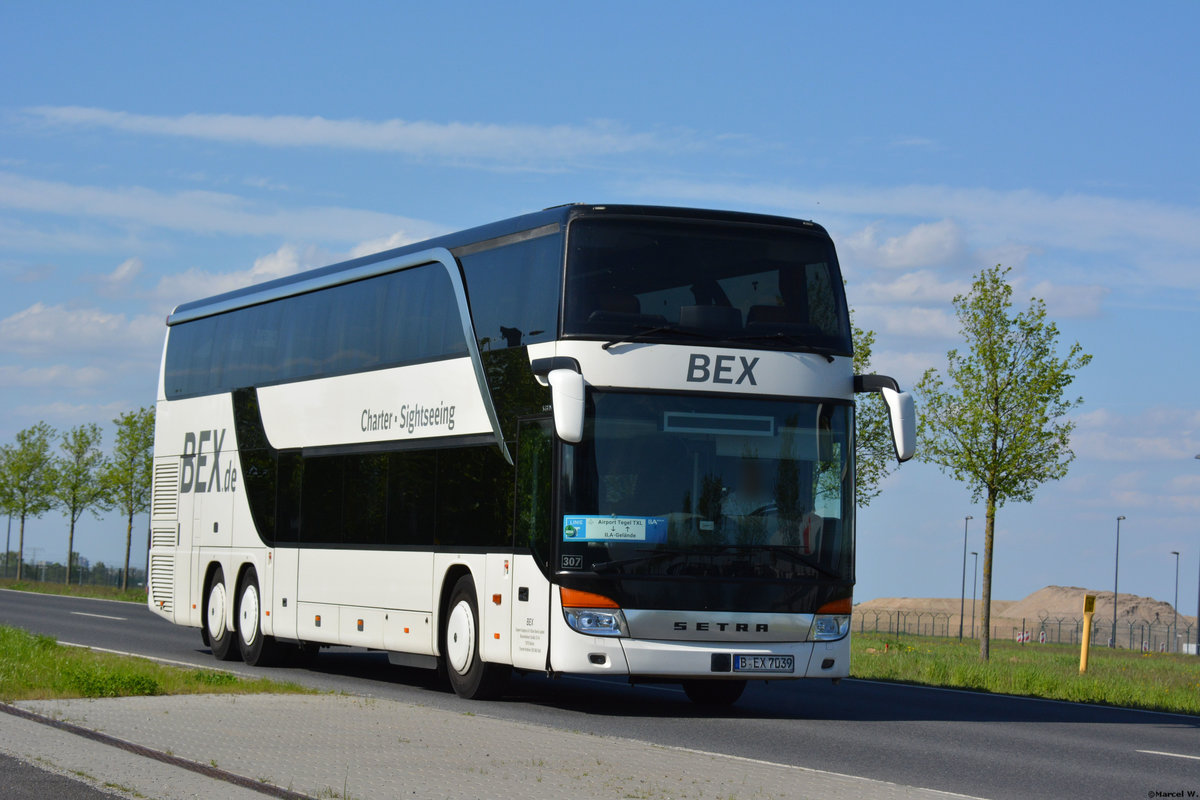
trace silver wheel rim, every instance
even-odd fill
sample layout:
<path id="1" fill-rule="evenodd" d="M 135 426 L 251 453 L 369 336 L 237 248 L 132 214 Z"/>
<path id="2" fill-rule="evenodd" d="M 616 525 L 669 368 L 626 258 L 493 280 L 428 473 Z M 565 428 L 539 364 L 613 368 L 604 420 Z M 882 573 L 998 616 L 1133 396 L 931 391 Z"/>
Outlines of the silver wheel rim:
<path id="1" fill-rule="evenodd" d="M 452 610 L 447 623 L 446 640 L 447 658 L 452 668 L 460 675 L 466 674 L 473 660 L 475 643 L 475 619 L 469 603 L 462 599 Z"/>
<path id="2" fill-rule="evenodd" d="M 242 641 L 247 645 L 252 645 L 258 633 L 259 613 L 259 604 L 257 587 L 251 582 L 244 589 L 240 604 L 239 629 Z"/>
<path id="3" fill-rule="evenodd" d="M 218 640 L 224 636 L 226 631 L 226 589 L 222 580 L 211 585 L 207 608 L 207 626 L 210 638 Z"/>

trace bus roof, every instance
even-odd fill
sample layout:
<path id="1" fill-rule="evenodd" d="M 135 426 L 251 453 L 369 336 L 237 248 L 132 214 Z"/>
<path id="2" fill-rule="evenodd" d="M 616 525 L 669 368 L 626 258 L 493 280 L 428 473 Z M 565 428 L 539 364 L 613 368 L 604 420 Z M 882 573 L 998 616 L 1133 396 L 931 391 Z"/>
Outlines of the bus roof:
<path id="1" fill-rule="evenodd" d="M 574 203 L 565 204 L 456 232 L 234 290 L 177 306 L 165 321 L 170 325 L 263 302 L 273 296 L 283 296 L 303 291 L 295 288 L 296 284 L 319 283 L 321 279 L 378 262 L 433 248 L 452 250 L 550 225 L 564 225 L 575 217 L 596 215 L 666 217 L 752 224 L 795 227 L 825 233 L 823 227 L 811 221 L 771 215 L 678 207 L 635 205 L 598 205 Z"/>

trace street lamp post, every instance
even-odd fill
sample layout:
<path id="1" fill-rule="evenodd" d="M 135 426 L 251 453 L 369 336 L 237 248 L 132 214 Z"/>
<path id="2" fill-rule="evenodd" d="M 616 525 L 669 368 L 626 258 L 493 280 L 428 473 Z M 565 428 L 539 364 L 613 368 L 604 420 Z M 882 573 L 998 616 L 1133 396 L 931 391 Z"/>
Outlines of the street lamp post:
<path id="1" fill-rule="evenodd" d="M 971 554 L 974 558 L 973 565 L 973 585 L 972 620 L 971 637 L 975 639 L 975 619 L 976 603 L 977 571 L 978 551 L 972 551 Z"/>
<path id="2" fill-rule="evenodd" d="M 1179 559 L 1180 554 L 1179 551 L 1171 551 L 1171 554 L 1175 556 L 1175 585 L 1173 607 L 1173 636 L 1171 642 L 1171 652 L 1176 652 L 1178 648 L 1178 640 L 1177 625 L 1178 613 L 1177 609 L 1178 597 Z"/>
<path id="3" fill-rule="evenodd" d="M 1116 544 L 1114 564 L 1114 604 L 1112 630 L 1110 648 L 1116 649 L 1117 610 L 1118 604 L 1118 585 L 1119 563 L 1119 545 L 1120 523 L 1127 518 L 1122 515 L 1116 517 Z"/>
<path id="4" fill-rule="evenodd" d="M 1200 658 L 1200 570 L 1198 570 L 1197 599 L 1197 607 L 1196 640 L 1195 654 Z M 1197 454 L 1194 458 L 1200 460 L 1200 454 Z"/>
<path id="5" fill-rule="evenodd" d="M 965 607 L 965 569 L 967 550 L 967 538 L 969 521 L 973 519 L 973 516 L 967 515 L 964 520 L 964 540 L 963 551 L 962 574 L 962 585 L 960 597 L 960 625 L 959 638 L 961 642 L 963 638 L 963 627 Z"/>

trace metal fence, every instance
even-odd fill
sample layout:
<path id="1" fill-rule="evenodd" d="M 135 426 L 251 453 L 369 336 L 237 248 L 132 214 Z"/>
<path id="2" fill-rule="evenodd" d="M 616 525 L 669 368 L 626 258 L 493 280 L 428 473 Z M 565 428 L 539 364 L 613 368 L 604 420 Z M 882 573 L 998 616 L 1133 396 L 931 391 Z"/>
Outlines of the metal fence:
<path id="1" fill-rule="evenodd" d="M 122 565 L 107 565 L 102 562 L 91 563 L 80 561 L 72 565 L 71 576 L 71 585 L 103 586 L 120 587 L 123 569 Z M 66 576 L 66 566 L 58 562 L 36 561 L 25 560 L 21 569 L 23 581 L 64 584 Z M 12 553 L 9 559 L 0 554 L 0 577 L 14 579 L 17 571 L 17 560 L 16 553 Z M 145 586 L 145 569 L 130 565 L 128 585 L 132 587 Z"/>
<path id="2" fill-rule="evenodd" d="M 941 637 L 959 637 L 960 619 L 959 614 L 901 609 L 854 609 L 852 631 L 899 635 L 919 635 Z M 1117 647 L 1152 652 L 1183 652 L 1196 644 L 1197 629 L 1193 621 L 1180 618 L 1177 624 L 1172 619 L 1156 620 L 1138 619 L 1134 620 L 1118 619 L 1115 641 Z M 1079 644 L 1082 639 L 1084 621 L 1082 617 L 1052 616 L 1047 612 L 1042 612 L 1037 618 L 1021 620 L 1005 618 L 993 619 L 991 639 L 1004 639 L 1033 644 Z M 1109 646 L 1113 640 L 1113 620 L 1097 616 L 1092 619 L 1091 641 L 1094 646 Z M 978 620 L 963 619 L 962 631 L 964 638 L 974 638 L 979 633 Z"/>

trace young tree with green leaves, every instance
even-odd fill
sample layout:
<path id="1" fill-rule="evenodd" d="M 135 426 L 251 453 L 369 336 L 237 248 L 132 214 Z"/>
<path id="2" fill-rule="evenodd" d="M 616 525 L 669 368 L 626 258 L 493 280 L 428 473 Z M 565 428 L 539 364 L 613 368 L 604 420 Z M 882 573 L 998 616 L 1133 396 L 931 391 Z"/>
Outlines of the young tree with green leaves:
<path id="1" fill-rule="evenodd" d="M 3 471 L 3 482 L 8 488 L 10 509 L 13 515 L 19 517 L 20 525 L 17 572 L 16 576 L 19 581 L 22 576 L 25 523 L 28 518 L 38 518 L 52 507 L 53 497 L 54 473 L 51 446 L 57 435 L 54 429 L 43 421 L 17 433 L 15 444 L 6 447 L 2 463 Z"/>
<path id="2" fill-rule="evenodd" d="M 70 585 L 74 560 L 73 544 L 76 524 L 87 510 L 99 519 L 101 509 L 106 506 L 107 492 L 102 480 L 107 463 L 100 448 L 102 437 L 101 427 L 94 423 L 86 423 L 72 428 L 63 434 L 60 444 L 61 453 L 54 461 L 55 482 L 52 488 L 53 503 L 69 518 L 68 547 L 65 584 Z"/>
<path id="3" fill-rule="evenodd" d="M 865 508 L 880 492 L 880 484 L 890 473 L 895 460 L 895 452 L 888 409 L 880 393 L 872 392 L 856 396 L 855 420 L 856 434 L 855 459 L 856 470 L 855 483 L 855 500 L 857 508 Z M 858 327 L 854 322 L 851 310 L 851 319 L 853 350 L 853 367 L 855 374 L 870 374 L 872 350 L 875 340 L 875 332 Z"/>
<path id="4" fill-rule="evenodd" d="M 152 478 L 152 456 L 155 414 L 154 407 L 150 406 L 122 414 L 113 421 L 116 428 L 116 437 L 112 457 L 104 474 L 104 483 L 109 495 L 110 507 L 118 509 L 124 514 L 127 522 L 124 569 L 122 575 L 122 590 L 128 587 L 129 566 L 133 520 L 136 515 L 147 511 L 150 503 Z"/>
<path id="5" fill-rule="evenodd" d="M 0 450 L 0 513 L 7 515 L 6 538 L 6 545 L 4 555 L 3 577 L 8 578 L 10 557 L 10 544 L 11 526 L 13 511 L 13 495 L 7 479 L 7 462 L 11 448 L 7 445 L 1 445 Z"/>
<path id="6" fill-rule="evenodd" d="M 1033 297 L 1027 310 L 1013 314 L 1009 269 L 998 266 L 981 271 L 968 294 L 953 299 L 968 352 L 948 351 L 945 377 L 929 368 L 918 384 L 920 431 L 919 457 L 936 465 L 970 488 L 974 502 L 986 501 L 980 658 L 987 661 L 990 654 L 990 611 L 994 534 L 996 510 L 1010 500 L 1029 502 L 1040 484 L 1064 477 L 1074 456 L 1069 444 L 1074 425 L 1065 415 L 1083 402 L 1063 396 L 1079 370 L 1092 359 L 1075 342 L 1064 357 L 1057 354 L 1058 328 L 1046 319 L 1045 302 Z"/>

